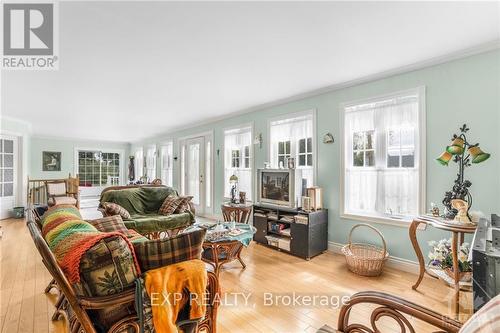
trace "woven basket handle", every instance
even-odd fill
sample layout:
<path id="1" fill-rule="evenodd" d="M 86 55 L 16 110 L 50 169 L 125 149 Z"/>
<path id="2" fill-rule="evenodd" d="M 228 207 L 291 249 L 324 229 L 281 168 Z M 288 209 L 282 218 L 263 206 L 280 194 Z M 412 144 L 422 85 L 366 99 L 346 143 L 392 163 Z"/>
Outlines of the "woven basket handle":
<path id="1" fill-rule="evenodd" d="M 383 243 L 383 257 L 385 257 L 387 251 L 387 247 L 386 242 L 383 236 L 380 231 L 376 228 L 368 224 L 362 223 L 353 226 L 349 234 L 348 245 L 349 243 L 349 249 L 351 248 L 352 240 L 352 234 L 355 229 L 359 227 L 367 227 L 371 229 L 377 233 L 380 237 Z"/>

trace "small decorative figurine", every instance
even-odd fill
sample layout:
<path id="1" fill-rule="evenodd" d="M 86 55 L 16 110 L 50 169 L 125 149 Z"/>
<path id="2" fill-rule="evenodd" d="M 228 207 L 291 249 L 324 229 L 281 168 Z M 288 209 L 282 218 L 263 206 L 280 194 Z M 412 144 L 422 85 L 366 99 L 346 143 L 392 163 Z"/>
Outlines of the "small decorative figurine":
<path id="1" fill-rule="evenodd" d="M 468 204 L 465 200 L 457 199 L 452 199 L 451 202 L 452 207 L 457 210 L 457 213 L 454 219 L 456 221 L 462 223 L 471 223 L 471 221 L 468 215 Z"/>
<path id="2" fill-rule="evenodd" d="M 295 158 L 291 157 L 290 156 L 287 160 L 287 165 L 288 169 L 295 169 Z"/>
<path id="3" fill-rule="evenodd" d="M 235 204 L 238 203 L 237 194 L 237 190 L 238 178 L 237 176 L 233 174 L 230 178 L 229 181 L 231 185 L 230 196 L 231 194 L 231 203 Z"/>
<path id="4" fill-rule="evenodd" d="M 431 214 L 435 217 L 439 217 L 440 215 L 440 211 L 438 206 L 433 203 L 431 203 Z"/>

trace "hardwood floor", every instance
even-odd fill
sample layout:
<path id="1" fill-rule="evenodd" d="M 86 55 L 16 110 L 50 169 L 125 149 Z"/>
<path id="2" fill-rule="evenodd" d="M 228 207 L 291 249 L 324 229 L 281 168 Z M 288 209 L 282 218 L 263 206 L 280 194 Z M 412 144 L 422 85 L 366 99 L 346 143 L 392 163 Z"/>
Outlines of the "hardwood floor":
<path id="1" fill-rule="evenodd" d="M 336 297 L 349 296 L 358 291 L 373 290 L 382 291 L 397 295 L 446 315 L 451 315 L 452 290 L 436 280 L 426 277 L 418 291 L 412 291 L 411 286 L 416 279 L 416 275 L 392 269 L 386 269 L 382 276 L 374 278 L 359 277 L 347 271 L 343 256 L 327 253 L 307 261 L 272 250 L 256 244 L 252 244 L 244 250 L 242 256 L 248 267 L 243 271 L 238 262 L 231 263 L 221 272 L 222 300 L 224 304 L 219 308 L 218 323 L 218 332 L 314 332 L 325 323 L 335 328 L 339 309 L 319 304 L 315 306 L 298 306 L 286 305 L 288 296 L 293 293 L 318 297 L 328 297 L 333 301 Z M 64 320 L 52 322 L 51 317 L 56 299 L 55 290 L 52 294 L 44 295 L 44 289 L 50 280 L 50 276 L 43 265 L 22 220 L 9 219 L 0 221 L 3 233 L 0 256 L 0 333 L 24 333 L 67 332 Z M 371 307 L 363 305 L 353 311 L 351 318 L 367 323 Z M 463 294 L 461 298 L 462 308 L 460 319 L 463 321 L 468 318 L 471 306 L 471 294 Z M 394 321 L 383 319 L 379 327 L 385 332 L 399 332 Z M 282 296 L 281 300 L 285 305 L 267 306 L 264 301 L 270 301 L 267 293 L 273 293 L 276 298 Z M 425 325 L 415 324 L 416 332 L 429 332 L 430 328 Z"/>

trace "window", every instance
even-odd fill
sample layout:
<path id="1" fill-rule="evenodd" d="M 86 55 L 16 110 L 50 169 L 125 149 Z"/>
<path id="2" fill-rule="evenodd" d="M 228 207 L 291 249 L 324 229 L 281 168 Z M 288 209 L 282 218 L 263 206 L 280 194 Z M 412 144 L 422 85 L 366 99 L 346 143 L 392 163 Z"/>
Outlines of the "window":
<path id="1" fill-rule="evenodd" d="M 299 167 L 300 166 L 312 166 L 313 153 L 312 148 L 312 138 L 310 137 L 308 138 L 304 138 L 299 140 L 298 162 Z"/>
<path id="2" fill-rule="evenodd" d="M 375 166 L 375 161 L 374 138 L 374 130 L 368 131 L 361 131 L 353 133 L 352 137 L 353 141 L 353 160 L 352 167 L 371 167 Z"/>
<path id="3" fill-rule="evenodd" d="M 421 184 L 420 139 L 424 134 L 420 124 L 422 107 L 420 100 L 423 93 L 419 90 L 412 91 L 372 100 L 362 103 L 350 104 L 344 108 L 344 149 L 343 164 L 344 168 L 343 191 L 344 202 L 343 207 L 344 214 L 364 217 L 405 220 L 417 215 L 421 212 L 423 184 Z"/>
<path id="4" fill-rule="evenodd" d="M 140 180 L 144 173 L 144 166 L 143 149 L 141 148 L 136 150 L 134 155 L 135 155 L 134 163 L 135 179 L 136 181 Z"/>
<path id="5" fill-rule="evenodd" d="M 243 148 L 243 164 L 244 168 L 250 168 L 250 146 L 248 145 Z"/>
<path id="6" fill-rule="evenodd" d="M 148 181 L 153 181 L 156 177 L 156 146 L 151 146 L 147 148 L 146 157 L 146 175 L 148 179 Z"/>
<path id="7" fill-rule="evenodd" d="M 80 182 L 80 186 L 88 187 L 97 186 L 104 186 L 119 185 L 120 181 L 120 154 L 115 152 L 107 152 L 84 150 L 78 150 L 78 170 Z"/>
<path id="8" fill-rule="evenodd" d="M 160 152 L 161 158 L 160 156 L 161 166 L 161 176 L 162 184 L 172 187 L 173 185 L 173 142 L 169 142 L 161 146 Z"/>
<path id="9" fill-rule="evenodd" d="M 251 147 L 252 139 L 252 128 L 249 126 L 224 131 L 224 153 L 225 157 L 224 162 L 225 167 L 224 178 L 225 185 L 224 188 L 224 196 L 229 198 L 231 186 L 229 179 L 232 175 L 236 175 L 238 178 L 238 190 L 241 191 L 246 192 L 246 196 L 250 201 L 252 198 L 252 172 L 253 167 L 252 162 L 252 151 Z"/>
<path id="10" fill-rule="evenodd" d="M 282 141 L 278 142 L 278 167 L 282 168 L 286 166 L 287 161 L 290 156 L 291 158 L 291 144 L 290 140 L 286 141 Z"/>
<path id="11" fill-rule="evenodd" d="M 302 171 L 302 178 L 307 180 L 307 186 L 312 186 L 314 179 L 314 170 L 315 166 L 314 159 L 314 135 L 313 112 L 309 111 L 292 117 L 276 120 L 270 122 L 270 160 L 273 168 L 287 168 L 289 158 L 294 158 L 296 167 Z"/>
<path id="12" fill-rule="evenodd" d="M 232 150 L 231 153 L 231 167 L 234 168 L 239 168 L 240 166 L 240 150 Z"/>

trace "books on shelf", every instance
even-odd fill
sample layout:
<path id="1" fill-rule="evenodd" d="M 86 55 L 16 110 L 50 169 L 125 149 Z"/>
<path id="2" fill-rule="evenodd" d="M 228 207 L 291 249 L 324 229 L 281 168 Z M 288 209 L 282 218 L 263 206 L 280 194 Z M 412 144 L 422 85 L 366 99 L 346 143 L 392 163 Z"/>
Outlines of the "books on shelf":
<path id="1" fill-rule="evenodd" d="M 304 215 L 299 215 L 301 214 L 294 216 L 295 223 L 302 224 L 303 224 L 307 225 L 308 223 L 308 216 Z"/>
<path id="2" fill-rule="evenodd" d="M 292 223 L 294 222 L 294 216 L 288 215 L 282 215 L 279 221 L 281 222 Z"/>
<path id="3" fill-rule="evenodd" d="M 267 217 L 269 220 L 273 220 L 277 221 L 278 219 L 278 214 L 273 212 L 269 212 L 267 215 Z"/>

